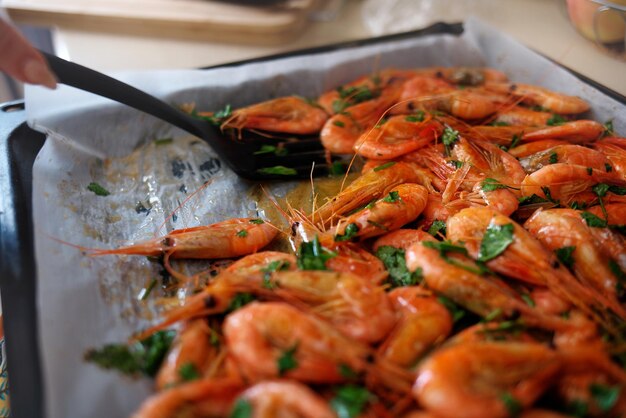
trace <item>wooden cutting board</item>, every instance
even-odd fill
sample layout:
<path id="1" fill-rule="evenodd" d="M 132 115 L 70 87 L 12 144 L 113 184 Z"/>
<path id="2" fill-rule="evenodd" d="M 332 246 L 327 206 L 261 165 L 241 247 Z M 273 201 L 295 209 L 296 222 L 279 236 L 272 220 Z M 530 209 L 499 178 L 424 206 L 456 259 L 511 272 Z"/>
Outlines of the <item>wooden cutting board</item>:
<path id="1" fill-rule="evenodd" d="M 153 36 L 178 37 L 252 43 L 276 43 L 290 40 L 293 36 L 307 21 L 307 15 L 317 0 L 287 0 L 276 2 L 264 2 L 270 5 L 254 6 L 214 0 L 3 0 L 3 4 L 14 22 L 46 26 L 61 26 L 65 28 Z"/>

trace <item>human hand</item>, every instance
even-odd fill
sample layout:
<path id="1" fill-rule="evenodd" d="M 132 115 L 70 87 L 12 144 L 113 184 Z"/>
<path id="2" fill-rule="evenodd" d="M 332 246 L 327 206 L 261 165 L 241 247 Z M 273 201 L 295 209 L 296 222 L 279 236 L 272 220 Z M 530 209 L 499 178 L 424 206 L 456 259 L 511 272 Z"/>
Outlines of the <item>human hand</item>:
<path id="1" fill-rule="evenodd" d="M 0 70 L 15 78 L 25 83 L 42 85 L 51 88 L 56 88 L 56 80 L 42 55 L 12 26 L 7 22 L 0 18 Z"/>

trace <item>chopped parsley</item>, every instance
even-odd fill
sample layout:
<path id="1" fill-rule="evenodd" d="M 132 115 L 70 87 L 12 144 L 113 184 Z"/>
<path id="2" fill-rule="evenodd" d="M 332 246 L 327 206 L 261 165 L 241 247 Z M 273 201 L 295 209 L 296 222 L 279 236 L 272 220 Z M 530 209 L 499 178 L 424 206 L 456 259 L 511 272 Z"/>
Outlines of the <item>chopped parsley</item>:
<path id="1" fill-rule="evenodd" d="M 444 236 L 446 235 L 446 222 L 442 220 L 435 220 L 431 225 L 427 232 L 431 235 L 435 237 L 439 234 L 440 234 Z"/>
<path id="2" fill-rule="evenodd" d="M 266 223 L 265 222 L 265 221 L 259 218 L 254 218 L 256 219 L 252 219 L 249 221 L 250 223 L 258 225 Z"/>
<path id="3" fill-rule="evenodd" d="M 392 162 L 388 162 L 374 168 L 373 171 L 376 172 L 383 170 L 392 166 L 396 164 L 396 162 L 390 161 Z"/>
<path id="4" fill-rule="evenodd" d="M 191 362 L 187 362 L 180 366 L 178 370 L 178 374 L 182 381 L 190 381 L 199 379 L 201 376 L 194 364 Z"/>
<path id="5" fill-rule="evenodd" d="M 392 203 L 394 203 L 400 201 L 401 199 L 398 191 L 391 191 L 386 197 L 382 199 L 383 202 Z"/>
<path id="6" fill-rule="evenodd" d="M 605 169 L 607 173 L 610 172 L 612 172 L 613 168 L 609 163 L 605 163 Z"/>
<path id="7" fill-rule="evenodd" d="M 486 230 L 481 243 L 477 261 L 486 262 L 500 255 L 513 242 L 514 238 L 513 234 L 514 230 L 513 224 L 496 225 L 490 224 Z"/>
<path id="8" fill-rule="evenodd" d="M 250 303 L 256 299 L 254 295 L 250 293 L 245 292 L 243 293 L 236 293 L 230 303 L 226 311 L 228 313 L 235 311 L 239 309 L 249 303 Z"/>
<path id="9" fill-rule="evenodd" d="M 446 155 L 450 157 L 451 151 L 451 147 L 459 138 L 459 132 L 448 126 L 447 125 L 444 129 L 442 136 L 442 141 L 444 145 Z"/>
<path id="10" fill-rule="evenodd" d="M 264 274 L 263 275 L 263 282 L 262 286 L 266 289 L 272 290 L 277 288 L 278 286 L 276 283 L 272 282 L 272 273 L 276 271 L 281 271 L 289 269 L 289 262 L 284 260 L 274 260 L 261 270 Z"/>
<path id="11" fill-rule="evenodd" d="M 109 191 L 99 184 L 94 182 L 90 182 L 86 189 L 92 192 L 98 196 L 106 196 L 111 195 Z"/>
<path id="12" fill-rule="evenodd" d="M 603 124 L 604 128 L 603 137 L 606 137 L 615 135 L 613 120 L 610 120 Z"/>
<path id="13" fill-rule="evenodd" d="M 502 316 L 503 312 L 501 308 L 497 308 L 487 314 L 483 319 L 484 322 L 488 322 L 493 321 L 497 319 Z"/>
<path id="14" fill-rule="evenodd" d="M 295 169 L 278 165 L 280 166 L 267 167 L 257 170 L 258 174 L 271 175 L 277 175 L 288 176 L 297 175 L 297 171 Z"/>
<path id="15" fill-rule="evenodd" d="M 148 297 L 156 285 L 157 283 L 157 279 L 152 279 L 148 286 L 142 290 L 139 296 L 139 300 L 141 301 L 145 301 Z"/>
<path id="16" fill-rule="evenodd" d="M 429 248 L 438 250 L 441 258 L 449 264 L 460 268 L 472 273 L 479 275 L 489 272 L 489 270 L 481 261 L 477 261 L 474 266 L 463 263 L 458 260 L 448 257 L 448 253 L 458 253 L 467 256 L 468 254 L 467 250 L 464 246 L 453 244 L 449 241 L 436 242 L 430 241 L 423 241 L 422 245 Z"/>
<path id="17" fill-rule="evenodd" d="M 251 418 L 253 415 L 253 408 L 252 404 L 248 401 L 244 399 L 238 399 L 235 403 L 229 418 Z"/>
<path id="18" fill-rule="evenodd" d="M 572 268 L 574 261 L 573 254 L 577 246 L 565 246 L 555 250 L 556 257 L 562 264 L 568 268 Z"/>
<path id="19" fill-rule="evenodd" d="M 345 164 L 339 161 L 335 161 L 330 165 L 329 170 L 329 174 L 332 175 L 342 175 L 346 173 L 346 168 L 347 168 Z"/>
<path id="20" fill-rule="evenodd" d="M 346 227 L 343 234 L 336 234 L 334 238 L 334 240 L 339 242 L 344 241 L 348 241 L 356 237 L 359 230 L 358 225 L 354 223 L 349 223 Z"/>
<path id="21" fill-rule="evenodd" d="M 350 366 L 349 366 L 343 363 L 339 365 L 338 369 L 341 376 L 348 379 L 353 379 L 359 376 L 358 375 Z"/>
<path id="22" fill-rule="evenodd" d="M 198 115 L 195 110 L 191 113 L 194 117 L 205 120 L 215 125 L 221 125 L 224 119 L 229 118 L 232 114 L 232 108 L 230 104 L 226 104 L 224 108 L 215 112 L 210 116 L 204 116 Z"/>
<path id="23" fill-rule="evenodd" d="M 521 294 L 521 297 L 524 302 L 530 307 L 535 307 L 536 305 L 533 299 L 532 298 L 529 294 Z"/>
<path id="24" fill-rule="evenodd" d="M 580 214 L 583 219 L 587 224 L 590 227 L 604 228 L 607 227 L 607 221 L 598 217 L 595 215 L 589 212 L 584 211 L 580 213 Z"/>
<path id="25" fill-rule="evenodd" d="M 241 230 L 236 233 L 236 235 L 239 237 L 244 238 L 248 236 L 248 231 L 246 230 Z"/>
<path id="26" fill-rule="evenodd" d="M 516 417 L 520 414 L 523 409 L 523 407 L 519 400 L 516 399 L 512 394 L 508 392 L 504 392 L 500 397 L 500 399 L 503 403 L 510 417 Z"/>
<path id="27" fill-rule="evenodd" d="M 108 344 L 99 349 L 92 349 L 87 351 L 84 356 L 86 361 L 92 362 L 105 369 L 114 369 L 128 375 L 134 375 L 143 374 L 149 376 L 155 376 L 175 336 L 175 331 L 167 330 L 169 331 L 159 331 L 147 338 L 141 341 L 131 345 L 121 344 Z"/>
<path id="28" fill-rule="evenodd" d="M 558 126 L 563 124 L 567 122 L 568 120 L 561 116 L 556 114 L 554 114 L 546 121 L 546 125 L 551 126 Z"/>
<path id="29" fill-rule="evenodd" d="M 460 169 L 463 165 L 464 163 L 462 161 L 456 160 L 451 160 L 449 161 L 456 169 Z"/>
<path id="30" fill-rule="evenodd" d="M 452 319 L 455 324 L 458 321 L 466 315 L 466 311 L 458 305 L 453 301 L 447 297 L 441 295 L 437 297 L 438 302 L 442 304 L 450 313 L 452 315 Z"/>
<path id="31" fill-rule="evenodd" d="M 339 418 L 355 418 L 362 413 L 366 405 L 374 399 L 374 396 L 366 389 L 362 387 L 353 385 L 345 385 L 337 389 L 335 397 L 331 399 L 330 404 Z"/>
<path id="32" fill-rule="evenodd" d="M 264 143 L 259 150 L 253 153 L 255 155 L 270 154 L 274 154 L 278 156 L 284 156 L 288 154 L 288 150 L 285 148 L 272 145 L 265 144 Z"/>
<path id="33" fill-rule="evenodd" d="M 558 161 L 558 156 L 556 152 L 552 152 L 549 156 L 549 164 L 556 164 Z"/>
<path id="34" fill-rule="evenodd" d="M 377 250 L 375 255 L 382 261 L 389 274 L 389 280 L 392 287 L 412 286 L 420 283 L 423 277 L 421 268 L 418 268 L 415 272 L 410 272 L 406 266 L 405 253 L 403 249 L 390 246 L 380 246 Z"/>
<path id="35" fill-rule="evenodd" d="M 386 118 L 381 118 L 375 126 L 375 128 L 380 128 L 389 120 Z"/>
<path id="36" fill-rule="evenodd" d="M 298 367 L 298 363 L 294 356 L 297 350 L 298 345 L 296 344 L 291 348 L 285 351 L 277 360 L 277 367 L 280 376 L 284 375 L 288 371 L 294 369 Z"/>
<path id="37" fill-rule="evenodd" d="M 500 189 L 505 189 L 509 187 L 501 183 L 497 180 L 493 178 L 487 178 L 481 183 L 481 187 L 483 191 L 488 192 L 494 191 Z"/>
<path id="38" fill-rule="evenodd" d="M 509 145 L 508 149 L 511 149 L 516 147 L 521 140 L 522 136 L 519 134 L 514 134 Z"/>
<path id="39" fill-rule="evenodd" d="M 346 126 L 345 125 L 344 122 L 337 120 L 335 121 L 333 121 L 333 125 L 337 126 L 342 128 Z"/>
<path id="40" fill-rule="evenodd" d="M 336 256 L 336 254 L 321 246 L 321 245 L 317 236 L 310 242 L 303 242 L 300 246 L 297 256 L 297 265 L 300 270 L 327 270 L 325 263 L 327 260 Z"/>
<path id="41" fill-rule="evenodd" d="M 589 388 L 591 394 L 593 398 L 601 412 L 605 413 L 611 410 L 616 404 L 620 394 L 620 386 L 608 386 L 595 383 L 592 383 Z"/>
<path id="42" fill-rule="evenodd" d="M 405 121 L 412 122 L 423 122 L 425 118 L 425 112 L 420 110 L 421 111 L 417 111 L 415 114 L 406 116 L 405 119 Z"/>
<path id="43" fill-rule="evenodd" d="M 529 196 L 525 196 L 518 198 L 519 205 L 527 205 L 545 203 L 549 202 L 548 200 L 541 197 L 535 194 L 533 194 Z"/>

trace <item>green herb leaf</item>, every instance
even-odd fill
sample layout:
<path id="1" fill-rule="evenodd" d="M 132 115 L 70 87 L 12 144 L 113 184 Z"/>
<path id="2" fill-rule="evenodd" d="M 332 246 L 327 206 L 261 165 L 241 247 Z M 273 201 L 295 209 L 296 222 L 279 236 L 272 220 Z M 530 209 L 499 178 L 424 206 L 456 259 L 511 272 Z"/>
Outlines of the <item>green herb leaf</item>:
<path id="1" fill-rule="evenodd" d="M 556 152 L 552 152 L 549 157 L 549 164 L 556 164 L 558 161 L 558 156 Z"/>
<path id="2" fill-rule="evenodd" d="M 349 223 L 346 227 L 343 234 L 336 234 L 334 238 L 335 241 L 339 242 L 344 241 L 348 241 L 355 237 L 356 237 L 357 234 L 359 230 L 358 225 L 354 223 Z"/>
<path id="3" fill-rule="evenodd" d="M 398 191 L 391 191 L 386 197 L 382 199 L 383 202 L 392 203 L 394 203 L 400 201 L 401 199 Z"/>
<path id="4" fill-rule="evenodd" d="M 573 266 L 574 261 L 573 254 L 576 248 L 575 246 L 566 246 L 555 250 L 556 257 L 563 265 L 569 268 Z"/>
<path id="5" fill-rule="evenodd" d="M 333 125 L 344 128 L 345 126 L 344 122 L 343 122 L 339 120 L 335 120 L 337 121 L 333 121 Z"/>
<path id="6" fill-rule="evenodd" d="M 209 340 L 210 344 L 215 347 L 219 347 L 220 343 L 219 335 L 212 329 L 210 331 Z"/>
<path id="7" fill-rule="evenodd" d="M 383 170 L 387 168 L 391 167 L 397 163 L 392 161 L 390 162 L 388 162 L 374 168 L 373 171 L 376 172 Z"/>
<path id="8" fill-rule="evenodd" d="M 236 293 L 230 303 L 226 311 L 228 313 L 233 312 L 239 309 L 249 303 L 250 303 L 256 299 L 254 295 L 250 293 L 244 293 Z"/>
<path id="9" fill-rule="evenodd" d="M 595 215 L 589 212 L 584 211 L 580 213 L 580 214 L 589 227 L 592 227 L 603 228 L 607 227 L 607 221 L 598 217 Z"/>
<path id="10" fill-rule="evenodd" d="M 562 124 L 567 122 L 567 119 L 559 115 L 555 114 L 554 114 L 547 120 L 546 124 L 549 126 L 557 126 L 562 125 Z"/>
<path id="11" fill-rule="evenodd" d="M 500 398 L 508 412 L 511 417 L 517 417 L 521 412 L 523 408 L 522 404 L 509 392 L 504 392 L 500 397 Z"/>
<path id="12" fill-rule="evenodd" d="M 294 356 L 297 350 L 298 345 L 296 344 L 291 348 L 286 351 L 279 357 L 277 361 L 277 365 L 278 371 L 281 376 L 288 371 L 294 369 L 298 367 L 297 361 Z"/>
<path id="13" fill-rule="evenodd" d="M 481 275 L 490 271 L 482 262 L 478 261 L 474 264 L 466 264 L 458 260 L 448 257 L 449 252 L 459 253 L 467 256 L 468 254 L 466 248 L 461 245 L 455 245 L 448 241 L 439 242 L 427 241 L 423 241 L 422 245 L 428 248 L 437 249 L 441 258 L 449 264 L 461 268 L 474 274 Z"/>
<path id="14" fill-rule="evenodd" d="M 615 134 L 613 122 L 613 120 L 609 120 L 603 125 L 604 127 L 603 137 L 614 136 Z"/>
<path id="15" fill-rule="evenodd" d="M 173 142 L 173 138 L 169 137 L 170 138 L 160 138 L 156 139 L 153 141 L 156 146 L 159 146 L 169 144 Z"/>
<path id="16" fill-rule="evenodd" d="M 288 150 L 285 148 L 272 145 L 265 144 L 264 143 L 259 150 L 253 153 L 255 155 L 270 154 L 272 153 L 278 156 L 284 156 L 288 154 Z"/>
<path id="17" fill-rule="evenodd" d="M 529 196 L 525 196 L 518 198 L 519 205 L 528 205 L 535 204 L 546 203 L 549 201 L 535 194 L 533 194 Z"/>
<path id="18" fill-rule="evenodd" d="M 266 223 L 265 222 L 265 221 L 259 218 L 254 218 L 256 219 L 252 219 L 249 221 L 250 223 L 258 225 Z"/>
<path id="19" fill-rule="evenodd" d="M 491 126 L 510 126 L 510 124 L 506 122 L 502 121 L 494 121 L 488 124 Z"/>
<path id="20" fill-rule="evenodd" d="M 583 418 L 587 417 L 588 411 L 588 404 L 582 400 L 572 400 L 566 407 L 566 413 L 574 417 L 579 418 Z"/>
<path id="21" fill-rule="evenodd" d="M 609 268 L 615 277 L 621 282 L 626 282 L 626 272 L 622 271 L 618 263 L 613 260 L 609 260 Z"/>
<path id="22" fill-rule="evenodd" d="M 358 377 L 358 375 L 351 367 L 343 363 L 339 365 L 339 372 L 342 377 L 349 379 L 353 379 Z"/>
<path id="23" fill-rule="evenodd" d="M 497 180 L 493 178 L 487 178 L 481 183 L 481 187 L 483 191 L 487 192 L 494 191 L 500 189 L 505 189 L 509 186 L 507 186 L 501 183 Z"/>
<path id="24" fill-rule="evenodd" d="M 337 414 L 338 418 L 355 418 L 360 415 L 366 405 L 373 400 L 373 395 L 365 388 L 353 385 L 347 385 L 338 388 L 335 397 L 331 399 L 330 404 Z"/>
<path id="25" fill-rule="evenodd" d="M 587 169 L 586 170 L 588 175 L 591 176 L 593 173 L 593 169 L 591 167 L 587 167 Z"/>
<path id="26" fill-rule="evenodd" d="M 132 375 L 143 374 L 149 376 L 155 376 L 175 336 L 175 331 L 158 331 L 151 336 L 141 341 L 131 345 L 121 344 L 108 344 L 99 349 L 92 349 L 87 351 L 84 357 L 86 361 L 92 362 L 105 369 L 114 369 L 128 375 Z"/>
<path id="27" fill-rule="evenodd" d="M 253 415 L 253 408 L 252 404 L 248 401 L 244 399 L 238 399 L 235 403 L 229 418 L 251 418 Z"/>
<path id="28" fill-rule="evenodd" d="M 453 301 L 447 297 L 441 295 L 436 298 L 450 313 L 452 317 L 454 324 L 466 315 L 466 311 Z"/>
<path id="29" fill-rule="evenodd" d="M 241 230 L 236 233 L 236 235 L 239 237 L 244 238 L 248 236 L 248 231 L 246 230 Z"/>
<path id="30" fill-rule="evenodd" d="M 488 261 L 500 255 L 513 242 L 514 238 L 513 236 L 514 228 L 513 224 L 496 225 L 490 224 L 486 230 L 481 243 L 478 256 L 478 260 L 483 262 Z"/>
<path id="31" fill-rule="evenodd" d="M 144 289 L 143 288 L 140 294 L 139 299 L 139 300 L 144 301 L 148 298 L 149 295 L 157 284 L 157 279 L 152 279 L 148 286 Z"/>
<path id="32" fill-rule="evenodd" d="M 592 396 L 602 413 L 603 412 L 607 412 L 612 409 L 615 405 L 619 397 L 620 393 L 620 386 L 607 386 L 599 384 L 592 383 L 589 388 Z"/>
<path id="33" fill-rule="evenodd" d="M 541 189 L 545 195 L 547 200 L 548 201 L 556 204 L 560 204 L 560 202 L 559 201 L 554 199 L 551 195 L 551 190 L 550 188 L 546 186 L 542 186 Z"/>
<path id="34" fill-rule="evenodd" d="M 460 169 L 464 164 L 462 161 L 454 160 L 450 160 L 449 162 L 453 165 L 454 165 L 456 169 Z"/>
<path id="35" fill-rule="evenodd" d="M 530 307 L 535 307 L 536 305 L 534 301 L 529 294 L 521 294 L 521 297 L 524 302 Z"/>
<path id="36" fill-rule="evenodd" d="M 405 255 L 405 250 L 391 246 L 380 246 L 377 250 L 375 255 L 382 261 L 389 274 L 389 280 L 392 287 L 412 286 L 420 283 L 422 279 L 422 271 L 419 267 L 415 272 L 410 272 L 406 266 Z"/>
<path id="37" fill-rule="evenodd" d="M 519 134 L 514 134 L 511 140 L 511 142 L 508 148 L 509 150 L 516 147 L 521 140 L 522 136 Z"/>
<path id="38" fill-rule="evenodd" d="M 448 126 L 447 125 L 444 129 L 442 136 L 442 142 L 445 148 L 445 152 L 448 157 L 451 153 L 451 147 L 459 138 L 459 132 L 455 130 Z"/>
<path id="39" fill-rule="evenodd" d="M 190 381 L 199 379 L 201 377 L 200 374 L 192 362 L 187 362 L 180 366 L 178 370 L 178 374 L 183 381 Z"/>
<path id="40" fill-rule="evenodd" d="M 205 120 L 215 125 L 221 125 L 224 119 L 230 117 L 232 113 L 232 109 L 230 104 L 226 104 L 224 108 L 215 112 L 210 116 L 202 116 L 198 115 L 196 111 L 192 111 L 192 116 L 200 119 Z"/>
<path id="41" fill-rule="evenodd" d="M 612 172 L 613 168 L 609 163 L 605 163 L 605 169 L 607 173 L 610 172 Z"/>
<path id="42" fill-rule="evenodd" d="M 626 187 L 614 185 L 610 185 L 612 186 L 609 186 L 609 191 L 615 194 L 620 195 L 626 195 Z"/>
<path id="43" fill-rule="evenodd" d="M 405 119 L 406 121 L 411 122 L 423 122 L 425 118 L 425 112 L 420 110 L 421 111 L 417 111 L 415 114 L 406 116 Z"/>
<path id="44" fill-rule="evenodd" d="M 346 173 L 347 168 L 346 164 L 339 161 L 334 161 L 331 165 L 329 169 L 329 174 L 334 176 L 335 175 L 342 175 Z"/>
<path id="45" fill-rule="evenodd" d="M 443 235 L 444 237 L 446 234 L 446 222 L 442 220 L 435 220 L 431 225 L 428 231 L 429 234 L 435 237 L 439 234 Z"/>
<path id="46" fill-rule="evenodd" d="M 327 249 L 322 247 L 317 236 L 310 242 L 303 242 L 300 247 L 297 256 L 297 265 L 300 270 L 327 270 L 325 263 L 329 259 L 335 257 L 336 253 L 332 252 Z"/>
<path id="47" fill-rule="evenodd" d="M 335 114 L 340 114 L 344 112 L 347 107 L 349 107 L 349 103 L 343 100 L 334 100 L 332 103 L 332 109 Z"/>
<path id="48" fill-rule="evenodd" d="M 98 196 L 106 196 L 110 195 L 110 192 L 99 184 L 94 182 L 92 182 L 87 186 L 87 190 L 91 191 L 92 192 Z"/>
<path id="49" fill-rule="evenodd" d="M 386 118 L 381 118 L 375 126 L 375 128 L 380 128 L 389 120 Z"/>
<path id="50" fill-rule="evenodd" d="M 275 175 L 288 176 L 297 175 L 297 171 L 294 169 L 278 165 L 280 166 L 268 167 L 256 170 L 259 174 L 270 175 Z"/>
<path id="51" fill-rule="evenodd" d="M 484 322 L 490 322 L 495 320 L 499 318 L 503 313 L 503 312 L 501 308 L 497 308 L 490 312 L 483 318 Z"/>

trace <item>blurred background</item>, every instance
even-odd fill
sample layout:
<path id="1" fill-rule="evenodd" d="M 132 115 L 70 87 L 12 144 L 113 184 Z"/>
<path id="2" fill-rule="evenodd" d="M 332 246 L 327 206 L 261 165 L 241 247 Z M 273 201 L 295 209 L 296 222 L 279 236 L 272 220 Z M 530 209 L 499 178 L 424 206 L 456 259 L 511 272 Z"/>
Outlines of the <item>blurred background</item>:
<path id="1" fill-rule="evenodd" d="M 304 48 L 423 28 L 437 21 L 460 22 L 472 14 L 539 52 L 572 69 L 621 93 L 626 95 L 626 62 L 624 58 L 624 44 L 626 21 L 626 0 L 432 0 L 155 0 L 111 1 L 101 0 L 0 0 L 0 12 L 9 17 L 38 48 L 103 71 L 130 69 L 162 69 L 202 67 Z M 0 76 L 0 102 L 23 96 L 21 86 Z"/>

